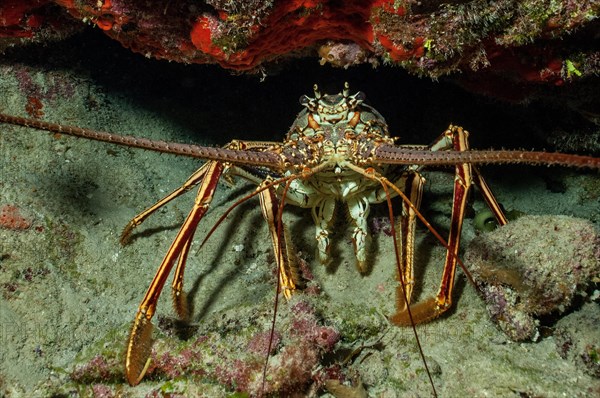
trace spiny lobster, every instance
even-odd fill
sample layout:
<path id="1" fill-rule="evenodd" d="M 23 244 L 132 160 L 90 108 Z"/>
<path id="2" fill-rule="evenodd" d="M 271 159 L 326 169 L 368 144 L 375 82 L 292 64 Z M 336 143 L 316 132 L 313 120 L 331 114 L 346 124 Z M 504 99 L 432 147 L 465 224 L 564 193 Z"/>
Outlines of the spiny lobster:
<path id="1" fill-rule="evenodd" d="M 131 385 L 139 384 L 148 366 L 151 346 L 152 322 L 158 299 L 173 266 L 177 264 L 172 286 L 175 311 L 182 320 L 190 319 L 183 285 L 184 269 L 196 228 L 208 209 L 220 179 L 242 178 L 259 186 L 253 193 L 244 197 L 228 210 L 221 220 L 237 205 L 254 196 L 259 197 L 263 215 L 268 224 L 278 270 L 278 288 L 287 299 L 303 284 L 298 271 L 296 252 L 292 251 L 289 233 L 282 225 L 283 204 L 290 204 L 311 210 L 315 224 L 318 258 L 323 263 L 329 262 L 329 234 L 336 204 L 346 206 L 353 226 L 352 240 L 359 271 L 364 272 L 367 258 L 366 243 L 369 232 L 367 225 L 370 205 L 387 202 L 392 227 L 398 276 L 397 299 L 397 312 L 388 319 L 395 325 L 412 325 L 429 321 L 437 317 L 450 307 L 459 247 L 461 231 L 468 193 L 472 184 L 476 185 L 499 223 L 506 224 L 506 216 L 479 171 L 477 165 L 515 163 L 535 165 L 554 165 L 600 169 L 600 159 L 596 157 L 544 152 L 496 150 L 470 150 L 468 142 L 468 133 L 459 126 L 450 125 L 431 145 L 397 145 L 394 138 L 390 137 L 385 119 L 372 107 L 364 103 L 365 96 L 361 91 L 351 95 L 347 82 L 340 94 L 323 94 L 314 85 L 314 97 L 302 96 L 300 102 L 305 109 L 298 115 L 283 142 L 264 142 L 235 140 L 220 148 L 166 142 L 66 126 L 32 119 L 0 114 L 0 122 L 18 125 L 132 147 L 208 160 L 183 185 L 132 219 L 122 232 L 121 243 L 127 243 L 133 230 L 159 208 L 198 185 L 198 192 L 193 206 L 161 263 L 137 312 L 127 346 L 124 374 Z M 410 304 L 414 281 L 413 262 L 416 219 L 421 220 L 447 250 L 440 286 L 436 296 L 415 304 Z M 419 211 L 425 181 L 420 172 L 427 166 L 453 166 L 455 170 L 453 205 L 448 239 L 444 239 L 432 228 Z M 402 199 L 402 214 L 395 223 L 391 201 L 396 195 Z"/>

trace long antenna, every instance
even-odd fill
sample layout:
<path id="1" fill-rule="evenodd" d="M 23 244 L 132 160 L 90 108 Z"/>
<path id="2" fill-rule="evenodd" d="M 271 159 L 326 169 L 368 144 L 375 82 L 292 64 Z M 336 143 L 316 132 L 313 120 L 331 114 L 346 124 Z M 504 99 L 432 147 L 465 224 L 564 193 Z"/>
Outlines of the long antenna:
<path id="1" fill-rule="evenodd" d="M 460 163 L 483 164 L 519 164 L 542 165 L 555 165 L 571 167 L 581 167 L 595 169 L 600 169 L 600 158 L 580 155 L 534 151 L 512 150 L 479 150 L 457 151 L 437 151 L 408 149 L 387 144 L 383 144 L 375 148 L 370 163 L 417 165 L 454 165 Z"/>
<path id="2" fill-rule="evenodd" d="M 8 115 L 0 113 L 0 122 L 8 123 L 76 137 L 125 146 L 139 148 L 153 151 L 203 159 L 268 167 L 278 169 L 282 164 L 282 159 L 274 153 L 253 151 L 238 150 L 162 141 L 126 135 L 120 135 L 102 131 L 98 131 L 37 120 Z"/>

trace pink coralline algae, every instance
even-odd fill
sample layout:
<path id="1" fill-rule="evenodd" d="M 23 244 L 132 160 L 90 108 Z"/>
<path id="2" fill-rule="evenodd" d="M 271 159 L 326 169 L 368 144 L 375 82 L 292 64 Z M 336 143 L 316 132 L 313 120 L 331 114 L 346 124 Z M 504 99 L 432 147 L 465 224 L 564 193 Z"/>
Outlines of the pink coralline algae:
<path id="1" fill-rule="evenodd" d="M 600 336 L 598 332 L 598 325 L 600 325 L 600 314 L 597 303 L 586 303 L 579 312 L 570 314 L 557 322 L 553 336 L 558 354 L 564 359 L 569 359 L 579 368 L 585 372 L 597 378 L 600 378 Z"/>
<path id="2" fill-rule="evenodd" d="M 270 331 L 265 332 L 256 334 L 249 342 L 248 345 L 248 350 L 256 354 L 261 355 L 273 354 L 281 341 L 281 337 L 280 333 L 274 332 L 272 335 Z"/>
<path id="3" fill-rule="evenodd" d="M 524 216 L 494 231 L 482 234 L 471 242 L 464 257 L 464 262 L 468 267 L 494 321 L 514 341 L 537 340 L 539 336 L 538 325 L 540 316 L 552 313 L 560 314 L 568 308 L 577 294 L 584 294 L 591 282 L 600 275 L 600 236 L 591 222 L 567 216 Z"/>
<path id="4" fill-rule="evenodd" d="M 112 388 L 106 385 L 101 384 L 97 384 L 92 386 L 93 392 L 94 394 L 94 398 L 111 398 L 115 397 L 115 395 L 112 390 Z"/>
<path id="5" fill-rule="evenodd" d="M 150 366 L 146 375 L 146 383 L 164 383 L 149 396 L 163 396 L 160 391 L 169 390 L 174 394 L 185 390 L 187 396 L 194 396 L 195 390 L 211 396 L 225 396 L 235 392 L 252 396 L 289 396 L 311 390 L 315 391 L 326 387 L 325 382 L 333 377 L 330 369 L 321 363 L 324 357 L 333 352 L 340 338 L 338 330 L 332 325 L 324 324 L 311 304 L 295 297 L 295 304 L 280 307 L 272 339 L 271 330 L 272 311 L 268 310 L 257 312 L 256 308 L 240 308 L 215 315 L 197 330 L 196 336 L 184 341 L 163 334 L 153 345 Z M 86 385 L 124 382 L 120 351 L 96 356 L 82 365 L 78 365 L 71 375 L 73 381 Z M 269 351 L 267 370 L 263 385 L 263 372 L 267 357 Z M 335 373 L 336 379 L 344 380 L 340 370 Z M 206 393 L 207 383 L 213 389 L 211 394 Z"/>
<path id="6" fill-rule="evenodd" d="M 0 207 L 0 228 L 7 229 L 15 231 L 20 231 L 25 230 L 31 227 L 32 223 L 31 219 L 24 216 L 21 211 L 16 205 L 6 205 Z"/>
<path id="7" fill-rule="evenodd" d="M 305 302 L 301 302 L 292 307 L 292 311 L 294 315 L 290 332 L 292 336 L 294 336 L 306 344 L 313 345 L 325 351 L 330 351 L 340 338 L 339 334 L 336 329 L 332 327 L 319 325 L 313 309 Z"/>
<path id="8" fill-rule="evenodd" d="M 288 394 L 292 392 L 304 391 L 314 382 L 313 375 L 320 363 L 322 356 L 326 353 L 331 352 L 340 338 L 339 332 L 332 326 L 321 324 L 311 305 L 304 301 L 300 301 L 292 307 L 288 314 L 284 315 L 271 343 L 271 349 L 272 355 L 269 359 L 266 381 L 263 387 L 262 372 L 270 336 L 270 332 L 260 332 L 252 337 L 246 346 L 249 350 L 250 355 L 245 358 L 231 358 L 222 352 L 219 356 L 221 365 L 217 367 L 216 375 L 219 381 L 238 391 L 256 395 L 261 392 L 268 394 Z"/>
<path id="9" fill-rule="evenodd" d="M 103 382 L 108 382 L 116 380 L 120 377 L 118 368 L 119 364 L 116 359 L 108 359 L 101 355 L 96 355 L 84 365 L 78 367 L 72 372 L 71 377 L 74 381 L 86 384 L 90 384 L 102 381 Z"/>

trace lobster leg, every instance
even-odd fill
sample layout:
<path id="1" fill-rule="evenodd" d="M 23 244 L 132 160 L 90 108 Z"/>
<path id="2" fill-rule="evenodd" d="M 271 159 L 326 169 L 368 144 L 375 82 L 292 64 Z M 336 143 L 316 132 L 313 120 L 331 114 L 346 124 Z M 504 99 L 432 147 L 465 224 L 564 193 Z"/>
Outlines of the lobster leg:
<path id="1" fill-rule="evenodd" d="M 297 258 L 290 240 L 288 230 L 282 226 L 280 231 L 279 226 L 279 221 L 276 216 L 280 213 L 280 205 L 277 196 L 275 187 L 270 187 L 260 192 L 259 196 L 262 213 L 268 225 L 276 260 L 277 265 L 279 269 L 278 273 L 280 282 L 279 286 L 285 297 L 289 299 L 294 290 L 302 283 L 298 271 Z M 259 188 L 270 182 L 268 178 Z"/>
<path id="2" fill-rule="evenodd" d="M 455 166 L 454 191 L 450 229 L 447 244 L 448 249 L 446 255 L 442 277 L 437 295 L 410 307 L 413 321 L 417 323 L 427 322 L 437 317 L 448 309 L 451 305 L 451 296 L 453 288 L 462 226 L 469 189 L 474 181 L 481 190 L 485 200 L 490 207 L 501 224 L 506 224 L 506 218 L 494 196 L 477 169 L 473 168 L 469 163 L 460 163 Z M 468 142 L 468 133 L 458 126 L 450 126 L 430 148 L 434 151 L 448 149 L 452 149 L 456 151 L 465 151 L 469 149 Z M 406 310 L 406 305 L 399 305 L 397 313 L 390 318 L 394 324 L 411 326 L 411 321 Z M 398 298 L 399 303 L 405 304 L 403 298 Z M 407 293 L 407 298 L 411 297 Z"/>
<path id="3" fill-rule="evenodd" d="M 494 215 L 500 225 L 506 225 L 508 222 L 507 218 L 502 209 L 491 190 L 483 178 L 477 166 L 472 165 L 473 177 L 473 181 L 481 192 L 484 200 Z"/>
<path id="4" fill-rule="evenodd" d="M 179 256 L 176 269 L 174 275 L 172 285 L 172 296 L 173 306 L 179 319 L 183 321 L 188 321 L 190 313 L 186 294 L 183 290 L 184 273 L 189 252 L 195 231 L 196 231 L 196 227 L 194 227 L 187 238 Z"/>
<path id="5" fill-rule="evenodd" d="M 312 209 L 312 214 L 316 229 L 315 237 L 317 242 L 317 251 L 320 262 L 324 265 L 328 265 L 331 260 L 329 253 L 330 250 L 329 229 L 333 220 L 336 205 L 335 200 L 329 199 L 324 199 L 318 201 Z"/>
<path id="6" fill-rule="evenodd" d="M 438 151 L 451 149 L 464 151 L 469 149 L 468 142 L 468 132 L 462 129 L 462 127 L 450 125 L 448 129 L 438 137 L 430 147 L 430 150 L 434 151 Z M 500 225 L 505 225 L 508 221 L 494 195 L 482 176 L 477 166 L 471 164 L 472 178 L 473 178 L 472 182 L 476 184 L 488 206 L 491 210 Z M 463 145 L 459 142 L 464 142 L 464 145 Z"/>
<path id="7" fill-rule="evenodd" d="M 132 230 L 141 224 L 152 214 L 157 210 L 169 202 L 192 189 L 196 185 L 203 179 L 206 173 L 209 163 L 206 163 L 196 171 L 188 178 L 184 184 L 154 204 L 137 215 L 127 224 L 122 233 L 120 239 L 121 244 L 126 245 L 129 241 Z M 227 149 L 239 150 L 260 149 L 266 149 L 278 144 L 277 143 L 265 141 L 247 141 L 233 140 L 222 148 Z M 258 180 L 254 179 L 249 173 L 245 173 L 240 168 L 233 167 L 243 177 L 258 184 L 262 179 Z M 238 173 L 230 173 L 232 175 Z"/>
<path id="8" fill-rule="evenodd" d="M 152 214 L 166 204 L 171 201 L 192 189 L 196 185 L 203 179 L 206 173 L 209 163 L 206 163 L 197 170 L 186 180 L 184 184 L 160 200 L 131 219 L 125 227 L 121 235 L 120 240 L 121 244 L 125 245 L 129 242 L 132 231 L 141 224 Z"/>
<path id="9" fill-rule="evenodd" d="M 405 286 L 403 290 L 401 285 L 397 287 L 396 295 L 397 297 L 397 307 L 400 312 L 405 311 L 406 304 L 409 304 L 414 286 L 414 260 L 415 238 L 417 211 L 420 207 L 425 180 L 418 172 L 412 171 L 408 171 L 400 180 L 394 184 L 399 187 L 414 206 L 414 207 L 409 206 L 407 202 L 402 201 L 402 214 L 396 224 L 397 242 L 400 252 L 400 265 L 398 271 L 398 276 L 399 282 Z M 401 180 L 403 187 L 399 186 Z"/>
<path id="10" fill-rule="evenodd" d="M 175 279 L 182 283 L 183 275 L 183 269 L 190 246 L 192 238 L 198 224 L 208 209 L 224 167 L 222 163 L 212 161 L 207 163 L 205 175 L 201 183 L 192 209 L 180 229 L 158 269 L 140 305 L 133 324 L 127 346 L 125 364 L 125 375 L 130 385 L 136 385 L 141 381 L 149 364 L 149 358 L 151 346 L 152 326 L 151 319 L 154 314 L 160 294 L 175 261 L 179 258 L 178 275 Z"/>

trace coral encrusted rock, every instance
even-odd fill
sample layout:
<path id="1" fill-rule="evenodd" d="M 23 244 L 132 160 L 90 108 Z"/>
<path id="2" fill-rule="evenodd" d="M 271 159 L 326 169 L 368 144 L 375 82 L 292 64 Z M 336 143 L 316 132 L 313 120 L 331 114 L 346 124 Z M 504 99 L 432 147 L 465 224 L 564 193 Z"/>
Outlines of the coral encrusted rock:
<path id="1" fill-rule="evenodd" d="M 562 313 L 569 307 L 577 294 L 583 294 L 591 282 L 600 275 L 600 237 L 593 224 L 589 221 L 566 216 L 523 216 L 517 220 L 495 230 L 481 235 L 472 241 L 465 254 L 464 260 L 486 304 L 492 318 L 497 324 L 512 340 L 518 341 L 537 340 L 538 336 L 539 316 L 555 312 Z"/>
<path id="2" fill-rule="evenodd" d="M 597 75 L 600 69 L 600 52 L 589 44 L 596 37 L 600 20 L 600 3 L 596 1 L 549 0 L 445 1 L 350 0 L 346 1 L 320 0 L 258 0 L 248 1 L 194 0 L 141 2 L 133 0 L 8 0 L 0 3 L 0 51 L 9 46 L 50 40 L 70 32 L 74 24 L 95 26 L 124 46 L 148 57 L 186 63 L 216 63 L 225 68 L 258 72 L 263 64 L 304 56 L 321 56 L 321 60 L 342 67 L 363 63 L 377 64 L 381 61 L 403 67 L 413 73 L 434 78 L 454 72 L 484 72 L 484 80 L 465 79 L 472 89 L 491 94 L 506 91 L 505 82 L 558 85 L 584 77 Z"/>

